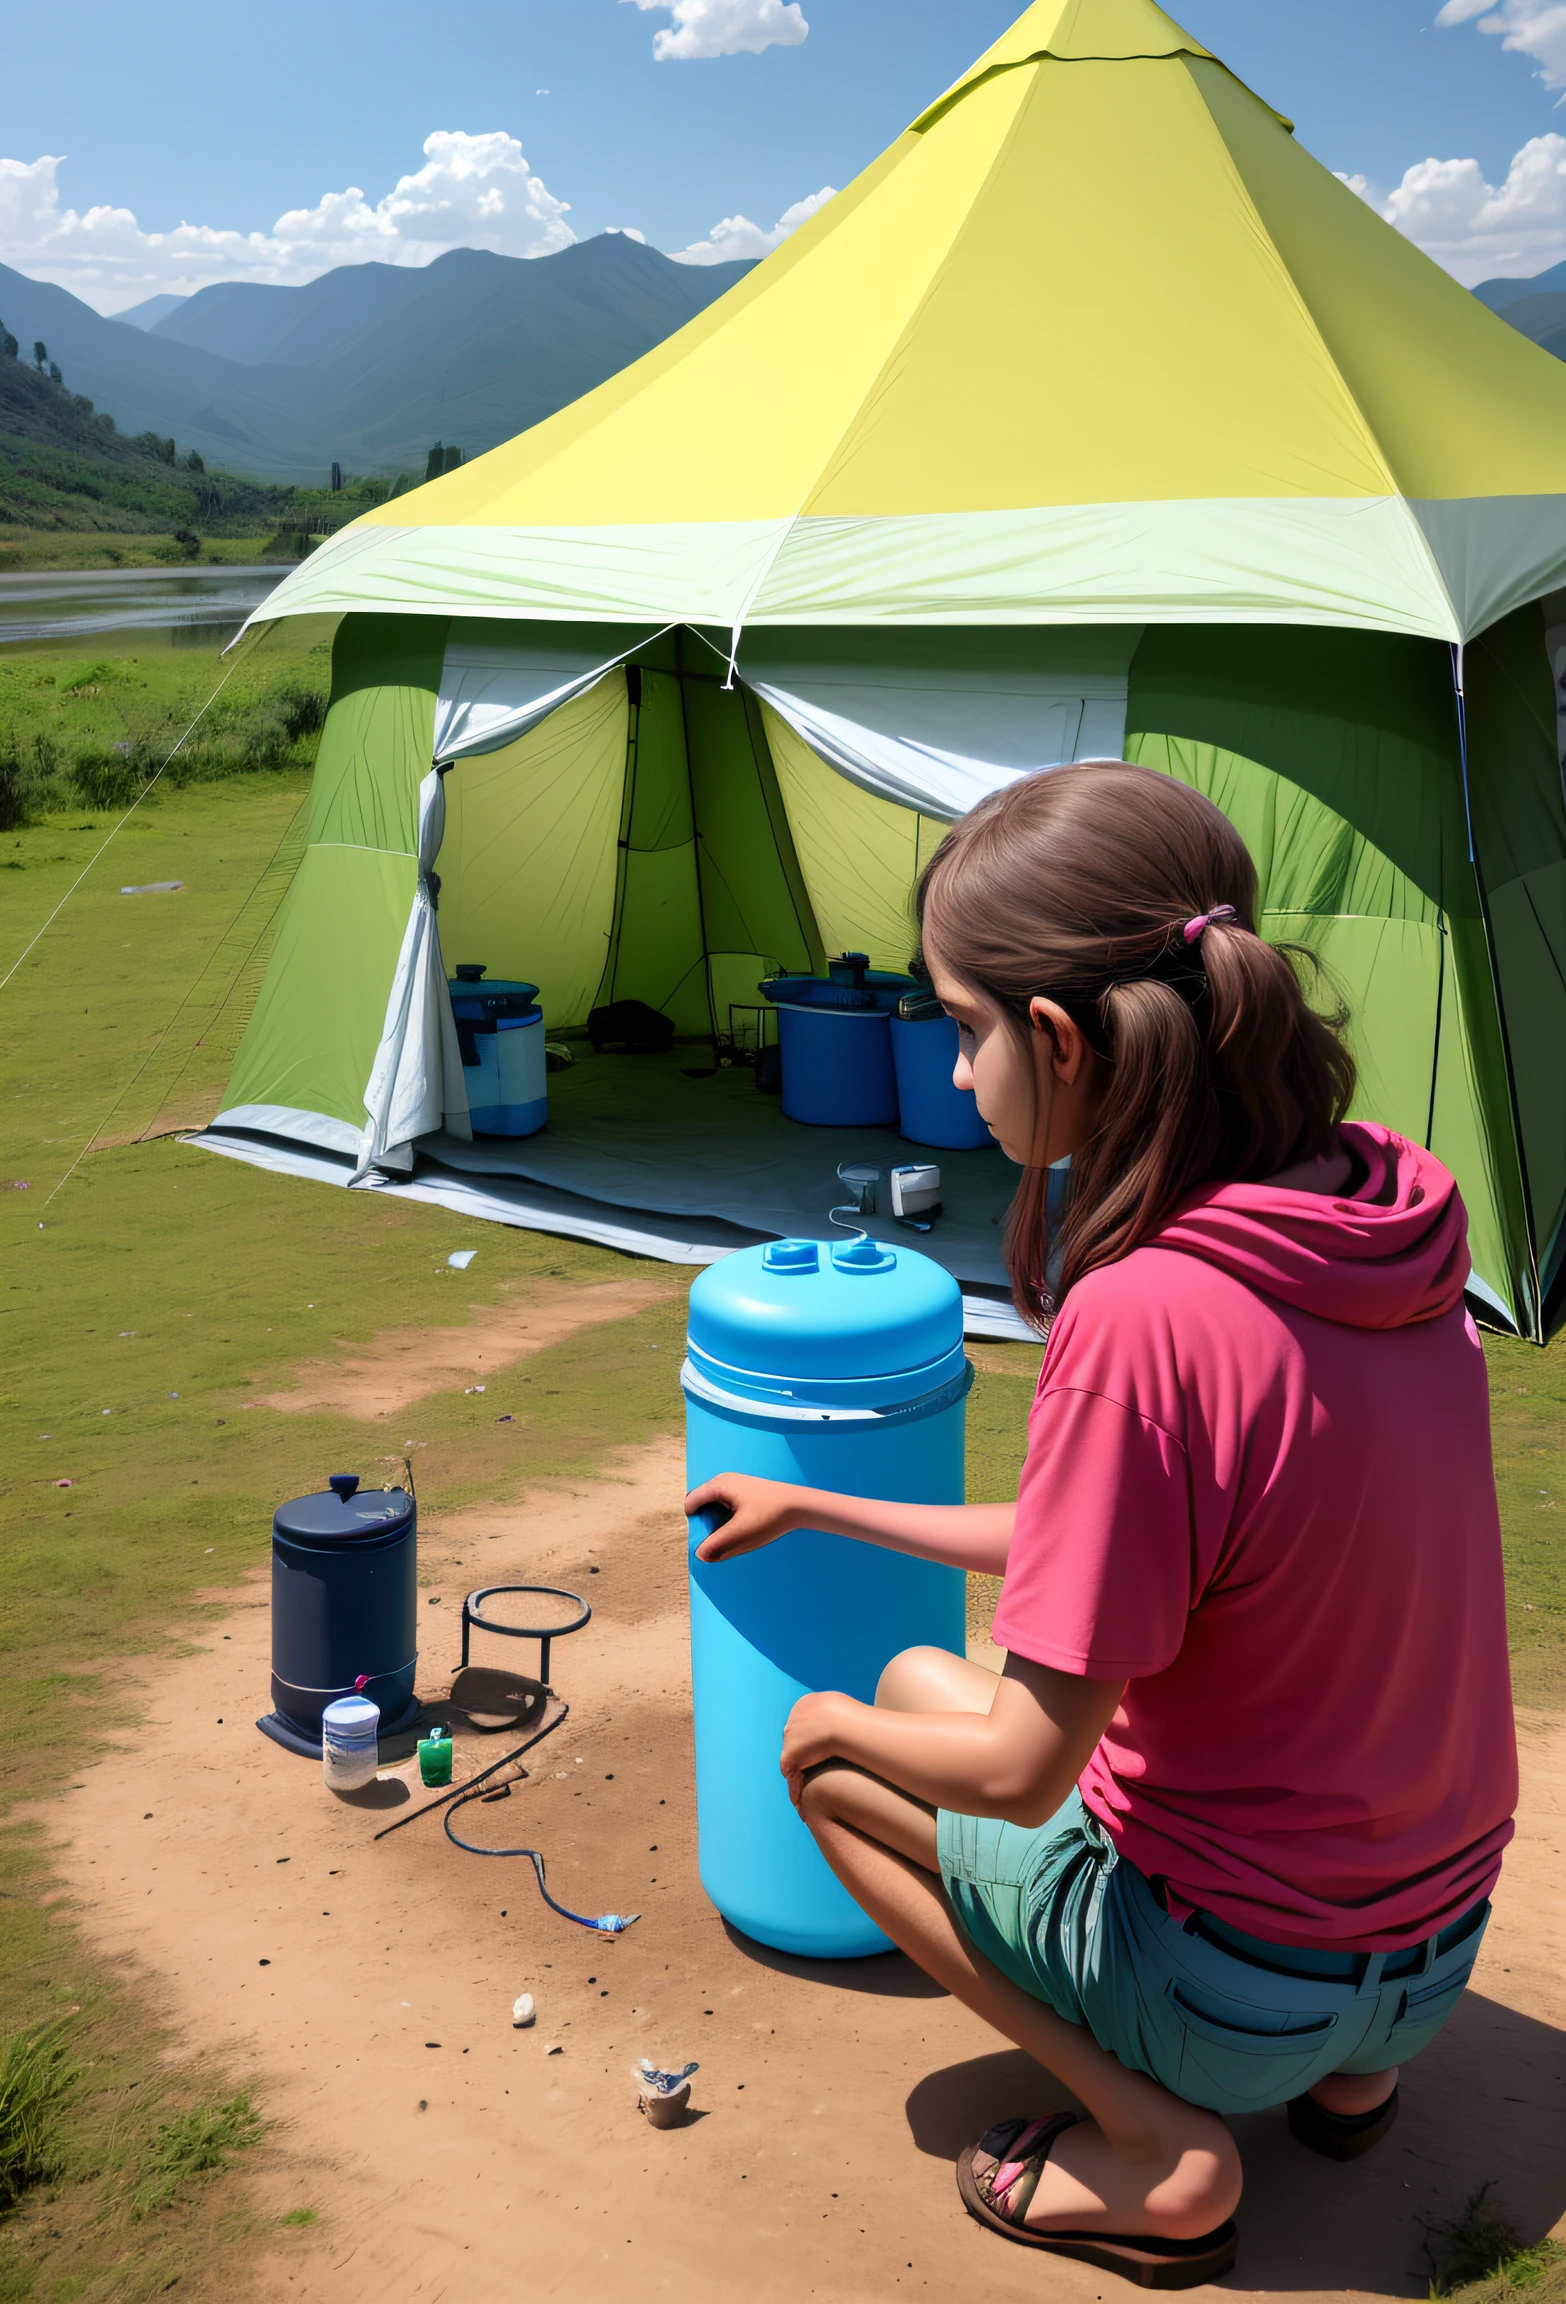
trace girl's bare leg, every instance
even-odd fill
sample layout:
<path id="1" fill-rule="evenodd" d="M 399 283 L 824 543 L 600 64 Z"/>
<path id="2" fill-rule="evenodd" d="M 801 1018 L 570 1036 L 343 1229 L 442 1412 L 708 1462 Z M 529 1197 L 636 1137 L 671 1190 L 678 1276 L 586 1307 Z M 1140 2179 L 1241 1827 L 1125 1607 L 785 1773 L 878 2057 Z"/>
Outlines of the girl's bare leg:
<path id="1" fill-rule="evenodd" d="M 1218 2117 L 1182 2102 L 1145 2076 L 1128 2072 L 1087 2033 L 1009 1982 L 962 1937 L 938 1878 L 935 1817 L 926 1807 L 849 1765 L 830 1763 L 806 1782 L 800 1810 L 825 1856 L 856 1900 L 920 1967 L 1067 2085 L 1092 2115 L 1056 2142 L 1025 2219 L 1031 2226 L 1153 2233 L 1179 2239 L 1197 2238 L 1224 2221 L 1238 2201 L 1242 2183 L 1238 2153 Z M 996 1676 L 937 1650 L 914 1650 L 895 1660 L 883 1677 L 877 1700 L 899 1709 L 987 1710 Z"/>

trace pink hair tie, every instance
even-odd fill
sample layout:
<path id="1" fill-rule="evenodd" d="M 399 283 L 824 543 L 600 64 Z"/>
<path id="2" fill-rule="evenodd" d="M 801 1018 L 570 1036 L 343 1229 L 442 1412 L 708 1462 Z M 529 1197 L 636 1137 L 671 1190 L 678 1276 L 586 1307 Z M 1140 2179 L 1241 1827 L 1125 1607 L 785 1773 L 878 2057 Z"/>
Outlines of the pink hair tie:
<path id="1" fill-rule="evenodd" d="M 1208 912 L 1197 916 L 1186 922 L 1182 931 L 1184 943 L 1189 946 L 1199 941 L 1209 926 L 1216 923 L 1233 922 L 1237 916 L 1233 905 L 1223 904 L 1213 908 Z"/>

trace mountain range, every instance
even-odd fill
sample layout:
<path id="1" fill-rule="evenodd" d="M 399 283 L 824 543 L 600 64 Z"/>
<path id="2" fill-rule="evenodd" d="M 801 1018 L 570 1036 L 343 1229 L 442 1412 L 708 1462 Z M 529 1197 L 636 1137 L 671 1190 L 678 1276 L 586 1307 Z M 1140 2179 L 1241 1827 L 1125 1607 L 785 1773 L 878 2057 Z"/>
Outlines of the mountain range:
<path id="1" fill-rule="evenodd" d="M 368 263 L 337 268 L 301 288 L 222 282 L 183 299 L 153 298 L 130 319 L 107 319 L 67 291 L 0 266 L 0 317 L 27 354 L 40 339 L 72 390 L 88 397 L 127 434 L 153 430 L 221 465 L 272 480 L 317 482 L 334 461 L 353 472 L 422 474 L 428 446 L 438 438 L 472 456 L 494 446 L 581 395 L 685 324 L 752 268 L 748 263 L 685 266 L 624 235 L 605 234 L 549 256 L 526 260 L 460 249 L 419 268 Z"/>

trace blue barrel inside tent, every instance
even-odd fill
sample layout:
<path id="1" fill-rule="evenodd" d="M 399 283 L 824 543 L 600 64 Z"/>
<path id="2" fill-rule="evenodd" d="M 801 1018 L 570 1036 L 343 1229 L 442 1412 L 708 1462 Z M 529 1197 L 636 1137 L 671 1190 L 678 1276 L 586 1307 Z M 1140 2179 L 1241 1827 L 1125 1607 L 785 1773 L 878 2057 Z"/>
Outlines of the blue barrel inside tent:
<path id="1" fill-rule="evenodd" d="M 931 992 L 916 990 L 901 998 L 889 1025 L 898 1099 L 900 1133 L 911 1141 L 925 1147 L 955 1150 L 980 1148 L 995 1141 L 979 1113 L 974 1094 L 955 1087 L 953 1075 L 959 1052 L 958 1027 Z"/>
<path id="2" fill-rule="evenodd" d="M 520 1138 L 538 1132 L 548 1121 L 544 1019 L 537 1001 L 538 985 L 515 980 L 487 980 L 483 964 L 460 964 L 448 988 L 465 1072 L 471 1126 L 477 1136 Z"/>
<path id="3" fill-rule="evenodd" d="M 943 1505 L 964 1501 L 965 1411 L 973 1373 L 964 1351 L 961 1294 L 951 1275 L 915 1252 L 862 1237 L 833 1245 L 786 1239 L 728 1255 L 699 1275 L 691 1291 L 685 1387 L 690 1485 L 733 1470 L 855 1495 Z M 691 1626 L 699 1869 L 706 1895 L 729 1922 L 760 1942 L 797 1956 L 862 1957 L 891 1947 L 831 1872 L 793 1806 L 777 1762 L 791 1706 L 808 1691 L 834 1688 L 871 1702 L 883 1666 L 903 1648 L 925 1644 L 965 1653 L 965 1579 L 961 1571 L 822 1532 L 799 1531 L 730 1562 L 704 1564 L 693 1556 L 706 1527 L 690 1524 Z"/>
<path id="4" fill-rule="evenodd" d="M 898 1098 L 890 1030 L 890 1012 L 915 985 L 911 976 L 873 970 L 865 953 L 846 953 L 829 961 L 827 976 L 788 974 L 766 979 L 758 988 L 777 1010 L 784 1117 L 815 1126 L 897 1126 Z"/>

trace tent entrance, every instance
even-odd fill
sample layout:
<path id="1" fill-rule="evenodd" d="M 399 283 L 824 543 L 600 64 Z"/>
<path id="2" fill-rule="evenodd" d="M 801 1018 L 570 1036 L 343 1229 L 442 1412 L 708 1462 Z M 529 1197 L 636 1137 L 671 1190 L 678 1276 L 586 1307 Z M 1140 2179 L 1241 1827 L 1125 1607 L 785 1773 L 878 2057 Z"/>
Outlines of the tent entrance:
<path id="1" fill-rule="evenodd" d="M 523 1226 L 555 1231 L 666 1260 L 702 1264 L 741 1246 L 781 1235 L 831 1238 L 830 1210 L 845 1198 L 836 1173 L 841 1161 L 868 1161 L 886 1169 L 901 1162 L 933 1160 L 942 1168 L 945 1214 L 930 1234 L 916 1236 L 889 1219 L 886 1191 L 863 1227 L 892 1245 L 909 1246 L 941 1263 L 962 1284 L 970 1333 L 1024 1338 L 1029 1332 L 1012 1309 L 1001 1254 L 1002 1230 L 1017 1172 L 998 1150 L 925 1151 L 886 1129 L 816 1129 L 791 1123 L 746 1067 L 711 1068 L 696 1044 L 662 1056 L 595 1055 L 580 1043 L 570 1069 L 550 1075 L 550 1124 L 538 1135 L 512 1143 L 438 1135 L 423 1139 L 407 1178 L 375 1177 L 372 1188 Z M 256 1164 L 346 1185 L 355 1174 L 352 1154 L 293 1143 L 217 1123 L 198 1142 Z"/>

